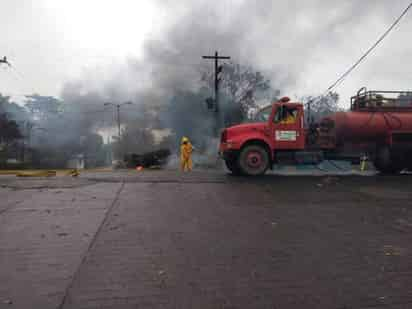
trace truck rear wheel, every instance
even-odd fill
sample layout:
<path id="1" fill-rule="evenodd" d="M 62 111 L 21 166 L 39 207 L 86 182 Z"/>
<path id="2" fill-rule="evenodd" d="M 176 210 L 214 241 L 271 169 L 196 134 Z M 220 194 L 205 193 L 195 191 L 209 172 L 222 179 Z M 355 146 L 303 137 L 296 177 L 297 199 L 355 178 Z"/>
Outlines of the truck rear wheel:
<path id="1" fill-rule="evenodd" d="M 389 174 L 394 174 L 398 173 L 403 169 L 402 167 L 396 159 L 395 161 L 394 155 L 391 151 L 389 147 L 385 146 L 387 147 L 382 147 L 377 150 L 376 156 L 374 162 L 376 169 L 382 173 Z"/>
<path id="2" fill-rule="evenodd" d="M 265 173 L 269 167 L 269 155 L 265 148 L 259 145 L 250 145 L 243 148 L 240 153 L 238 160 L 238 165 L 242 174 L 254 176 L 261 175 Z"/>

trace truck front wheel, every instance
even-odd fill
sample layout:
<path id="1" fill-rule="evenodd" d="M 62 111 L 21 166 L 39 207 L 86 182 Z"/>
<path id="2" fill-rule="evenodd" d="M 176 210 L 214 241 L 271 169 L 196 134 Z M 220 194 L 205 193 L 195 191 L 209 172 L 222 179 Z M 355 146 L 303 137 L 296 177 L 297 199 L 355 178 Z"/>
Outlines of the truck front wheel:
<path id="1" fill-rule="evenodd" d="M 259 145 L 250 145 L 243 148 L 240 153 L 238 159 L 238 165 L 240 170 L 242 174 L 254 176 L 261 175 L 265 173 L 269 167 L 269 155 L 265 148 Z"/>
<path id="2" fill-rule="evenodd" d="M 236 159 L 226 159 L 225 162 L 226 166 L 232 174 L 236 175 L 240 175 L 241 173 L 240 169 L 238 165 L 238 163 Z"/>

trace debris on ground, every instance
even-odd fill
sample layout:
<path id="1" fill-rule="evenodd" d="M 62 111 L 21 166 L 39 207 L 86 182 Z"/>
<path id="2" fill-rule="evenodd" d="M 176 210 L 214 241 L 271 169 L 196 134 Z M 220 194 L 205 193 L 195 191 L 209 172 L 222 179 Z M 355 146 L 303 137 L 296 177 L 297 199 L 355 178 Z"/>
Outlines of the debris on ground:
<path id="1" fill-rule="evenodd" d="M 405 254 L 405 251 L 406 249 L 390 245 L 384 245 L 383 248 L 383 252 L 385 256 L 400 256 Z"/>
<path id="2" fill-rule="evenodd" d="M 76 169 L 72 169 L 74 170 L 70 170 L 67 174 L 67 176 L 69 176 L 76 177 L 80 175 L 80 172 Z"/>
<path id="3" fill-rule="evenodd" d="M 396 225 L 395 223 L 394 228 L 402 232 L 408 232 L 412 231 L 412 222 L 406 220 L 402 218 L 396 220 Z"/>
<path id="4" fill-rule="evenodd" d="M 332 184 L 336 184 L 339 180 L 339 178 L 337 177 L 330 176 L 326 177 L 322 180 L 324 184 L 328 185 Z"/>
<path id="5" fill-rule="evenodd" d="M 322 179 L 320 183 L 317 183 L 317 186 L 320 187 L 331 185 L 337 184 L 340 178 L 332 176 L 328 176 L 323 178 Z"/>

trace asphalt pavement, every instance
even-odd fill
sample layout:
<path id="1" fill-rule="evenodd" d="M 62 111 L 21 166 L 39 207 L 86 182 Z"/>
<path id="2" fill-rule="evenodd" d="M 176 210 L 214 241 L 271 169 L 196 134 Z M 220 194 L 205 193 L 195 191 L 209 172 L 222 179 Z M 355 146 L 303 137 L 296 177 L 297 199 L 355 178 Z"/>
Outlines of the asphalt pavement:
<path id="1" fill-rule="evenodd" d="M 364 177 L 353 175 L 290 176 L 272 175 L 256 178 L 231 176 L 223 172 L 200 171 L 184 174 L 174 171 L 82 173 L 78 178 L 65 177 L 18 179 L 12 176 L 0 176 L 0 308 L 39 308 L 43 309 L 90 308 L 120 309 L 133 308 L 330 308 L 334 309 L 371 308 L 412 308 L 412 179 L 410 175 Z"/>

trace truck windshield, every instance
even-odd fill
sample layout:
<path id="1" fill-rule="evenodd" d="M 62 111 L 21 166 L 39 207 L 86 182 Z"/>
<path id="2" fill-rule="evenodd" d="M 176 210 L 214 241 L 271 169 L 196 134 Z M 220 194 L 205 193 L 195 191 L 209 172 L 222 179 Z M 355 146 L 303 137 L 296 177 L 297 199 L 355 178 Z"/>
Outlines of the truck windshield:
<path id="1" fill-rule="evenodd" d="M 267 106 L 259 111 L 256 115 L 254 120 L 257 122 L 267 122 L 269 119 L 271 114 L 272 108 L 272 106 Z"/>

